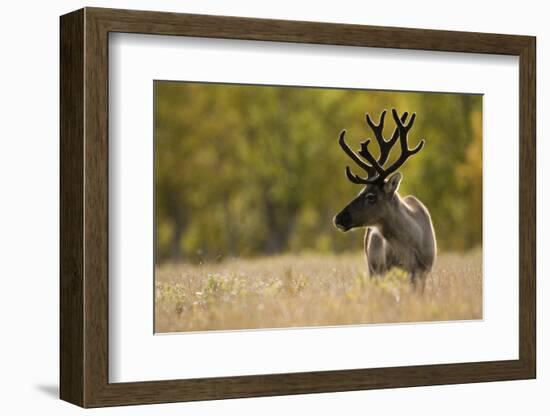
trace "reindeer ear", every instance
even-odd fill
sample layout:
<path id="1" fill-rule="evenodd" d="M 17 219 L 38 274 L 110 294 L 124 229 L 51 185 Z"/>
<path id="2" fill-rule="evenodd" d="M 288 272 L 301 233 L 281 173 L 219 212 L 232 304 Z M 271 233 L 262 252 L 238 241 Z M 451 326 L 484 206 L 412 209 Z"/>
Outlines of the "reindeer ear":
<path id="1" fill-rule="evenodd" d="M 398 172 L 391 176 L 383 186 L 384 190 L 384 192 L 388 194 L 392 194 L 396 192 L 398 190 L 400 183 L 402 179 L 402 173 Z"/>

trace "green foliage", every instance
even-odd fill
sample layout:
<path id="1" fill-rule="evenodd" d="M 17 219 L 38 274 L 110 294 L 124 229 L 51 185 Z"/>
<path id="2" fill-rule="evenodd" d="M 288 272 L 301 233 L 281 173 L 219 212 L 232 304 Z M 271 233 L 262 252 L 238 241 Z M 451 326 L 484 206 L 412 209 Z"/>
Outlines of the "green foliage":
<path id="1" fill-rule="evenodd" d="M 432 215 L 439 247 L 445 250 L 462 250 L 481 244 L 481 147 L 481 95 L 468 95 L 283 87 L 206 84 L 161 81 L 155 83 L 155 188 L 157 251 L 159 259 L 197 261 L 286 252 L 338 252 L 361 247 L 362 233 L 342 234 L 332 226 L 332 217 L 361 189 L 344 178 L 343 170 L 350 162 L 337 143 L 338 134 L 344 127 L 354 148 L 371 133 L 364 122 L 364 112 L 370 112 L 376 119 L 382 109 L 394 107 L 401 111 L 418 112 L 417 122 L 410 134 L 411 147 L 420 138 L 426 138 L 426 148 L 403 167 L 402 196 L 412 192 L 427 205 Z M 393 121 L 388 116 L 385 134 L 389 136 L 393 130 Z"/>

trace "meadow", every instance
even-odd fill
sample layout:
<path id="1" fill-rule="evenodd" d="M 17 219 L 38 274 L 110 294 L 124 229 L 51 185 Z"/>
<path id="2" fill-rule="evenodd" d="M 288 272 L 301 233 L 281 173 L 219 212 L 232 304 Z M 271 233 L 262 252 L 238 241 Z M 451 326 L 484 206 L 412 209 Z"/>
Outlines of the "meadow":
<path id="1" fill-rule="evenodd" d="M 395 269 L 382 278 L 370 278 L 367 273 L 365 259 L 361 253 L 284 255 L 259 257 L 247 259 L 229 259 L 216 263 L 193 264 L 183 263 L 164 263 L 156 268 L 155 283 L 155 333 L 172 332 L 349 325 L 482 319 L 482 258 L 480 248 L 459 254 L 447 253 L 439 255 L 434 269 L 428 279 L 423 293 L 413 290 L 404 273 Z"/>

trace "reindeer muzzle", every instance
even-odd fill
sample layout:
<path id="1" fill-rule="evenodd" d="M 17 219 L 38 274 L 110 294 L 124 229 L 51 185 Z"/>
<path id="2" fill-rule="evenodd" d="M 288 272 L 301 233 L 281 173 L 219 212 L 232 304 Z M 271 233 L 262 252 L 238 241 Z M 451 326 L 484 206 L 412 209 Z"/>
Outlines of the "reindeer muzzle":
<path id="1" fill-rule="evenodd" d="M 350 214 L 346 211 L 342 211 L 334 217 L 333 222 L 336 228 L 338 228 L 340 231 L 345 232 L 352 228 L 352 219 Z"/>

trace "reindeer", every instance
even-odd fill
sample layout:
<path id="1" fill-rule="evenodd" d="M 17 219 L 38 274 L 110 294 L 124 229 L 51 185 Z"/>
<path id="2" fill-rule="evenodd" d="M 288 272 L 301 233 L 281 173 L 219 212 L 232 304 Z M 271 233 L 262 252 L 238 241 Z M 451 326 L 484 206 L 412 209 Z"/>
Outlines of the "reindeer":
<path id="1" fill-rule="evenodd" d="M 391 109 L 396 126 L 389 140 L 384 139 L 383 132 L 386 110 L 382 111 L 378 125 L 374 123 L 369 114 L 366 114 L 366 122 L 372 130 L 381 150 L 377 159 L 369 151 L 370 138 L 362 143 L 357 155 L 345 142 L 346 129 L 340 133 L 339 144 L 347 155 L 361 168 L 368 173 L 366 179 L 353 173 L 347 165 L 345 172 L 348 179 L 355 184 L 365 185 L 360 194 L 333 218 L 334 225 L 341 231 L 346 232 L 352 228 L 367 227 L 364 240 L 364 247 L 370 276 L 382 275 L 394 267 L 400 268 L 407 272 L 414 288 L 419 281 L 423 292 L 426 277 L 433 267 L 436 256 L 436 239 L 430 215 L 426 207 L 414 196 L 401 197 L 397 192 L 403 175 L 396 171 L 405 163 L 408 158 L 420 152 L 424 145 L 424 139 L 413 149 L 408 149 L 407 136 L 416 118 L 416 113 L 412 114 L 407 124 L 407 111 L 400 117 L 395 109 Z M 391 151 L 399 138 L 401 153 L 391 166 L 385 166 Z"/>

